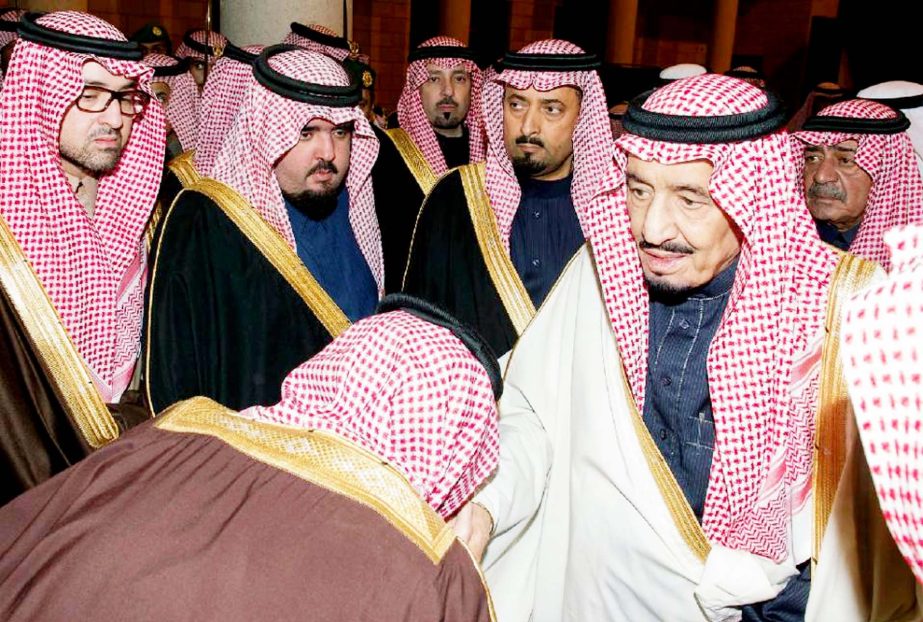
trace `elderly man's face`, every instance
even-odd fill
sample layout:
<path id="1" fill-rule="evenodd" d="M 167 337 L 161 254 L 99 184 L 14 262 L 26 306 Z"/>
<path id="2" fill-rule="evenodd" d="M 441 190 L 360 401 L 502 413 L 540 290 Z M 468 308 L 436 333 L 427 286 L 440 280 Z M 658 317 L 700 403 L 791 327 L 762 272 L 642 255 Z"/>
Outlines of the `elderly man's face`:
<path id="1" fill-rule="evenodd" d="M 573 145 L 573 134 L 579 115 L 582 99 L 579 89 L 567 86 L 547 91 L 539 91 L 533 88 L 523 90 L 505 86 L 503 113 L 505 147 L 518 174 L 546 181 L 561 179 L 570 174 L 572 167 Z"/>
<path id="2" fill-rule="evenodd" d="M 67 173 L 80 176 L 88 173 L 92 174 L 108 172 L 115 168 L 131 133 L 133 118 L 123 113 L 118 101 L 111 100 L 106 108 L 99 112 L 88 112 L 77 107 L 91 108 L 89 101 L 107 97 L 109 91 L 118 93 L 135 90 L 135 81 L 112 74 L 97 62 L 89 61 L 83 67 L 84 90 L 64 114 L 59 132 L 59 150 L 62 157 L 62 166 Z"/>
<path id="3" fill-rule="evenodd" d="M 865 211 L 869 193 L 872 186 L 872 178 L 854 161 L 858 144 L 854 139 L 831 146 L 821 145 L 807 145 L 805 150 L 804 175 L 804 186 L 806 202 L 813 217 L 818 220 L 830 223 L 841 231 L 848 230 L 860 222 Z"/>
<path id="4" fill-rule="evenodd" d="M 450 137 L 457 137 L 463 134 L 462 124 L 467 116 L 470 105 L 471 87 L 471 77 L 463 64 L 447 69 L 441 67 L 433 63 L 427 65 L 428 78 L 419 88 L 422 106 L 429 122 L 437 133 Z"/>
<path id="5" fill-rule="evenodd" d="M 707 186 L 714 166 L 704 160 L 667 165 L 656 162 L 647 162 L 629 155 L 627 169 L 627 201 L 633 235 L 638 245 L 640 260 L 645 278 L 652 293 L 679 294 L 706 284 L 732 263 L 740 251 L 740 235 L 730 218 L 713 202 Z"/>
<path id="6" fill-rule="evenodd" d="M 338 195 L 349 169 L 353 128 L 352 122 L 336 125 L 326 120 L 314 118 L 302 130 L 298 143 L 282 156 L 275 165 L 275 176 L 285 197 L 297 207 L 304 207 L 310 210 L 312 204 L 319 202 L 327 204 Z"/>

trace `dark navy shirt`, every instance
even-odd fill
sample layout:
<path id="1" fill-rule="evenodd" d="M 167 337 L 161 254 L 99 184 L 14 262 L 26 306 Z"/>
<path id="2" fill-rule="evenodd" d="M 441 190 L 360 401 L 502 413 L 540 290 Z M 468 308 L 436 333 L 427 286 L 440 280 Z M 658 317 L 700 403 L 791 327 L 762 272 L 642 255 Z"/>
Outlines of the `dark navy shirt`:
<path id="1" fill-rule="evenodd" d="M 736 260 L 709 282 L 678 301 L 651 300 L 648 367 L 643 418 L 655 441 L 700 522 L 702 518 L 715 440 L 714 424 L 706 371 L 706 359 L 711 342 L 721 321 L 734 280 L 737 264 Z"/>
<path id="2" fill-rule="evenodd" d="M 861 222 L 848 230 L 840 231 L 833 225 L 824 221 L 814 220 L 820 237 L 825 242 L 832 245 L 840 250 L 847 251 L 855 238 Z"/>
<path id="3" fill-rule="evenodd" d="M 510 251 L 512 262 L 536 308 L 540 305 L 557 279 L 564 267 L 585 241 L 574 207 L 570 192 L 572 176 L 553 181 L 540 181 L 527 178 L 520 178 L 522 194 L 519 206 L 513 221 L 510 238 Z"/>
<path id="4" fill-rule="evenodd" d="M 734 280 L 738 261 L 736 260 L 708 283 L 679 301 L 652 300 L 650 304 L 650 323 L 648 369 L 643 419 L 654 440 L 684 493 L 698 520 L 702 520 L 715 442 L 714 423 L 706 370 L 706 360 L 709 348 L 723 316 Z M 799 567 L 799 574 L 793 577 L 777 597 L 769 601 L 744 607 L 742 613 L 744 622 L 790 622 L 803 621 L 810 585 L 810 561 Z"/>
<path id="5" fill-rule="evenodd" d="M 374 277 L 360 249 L 349 220 L 349 203 L 348 194 L 345 187 L 339 195 L 336 208 L 330 215 L 321 220 L 314 220 L 286 201 L 286 207 L 296 243 L 298 256 L 318 282 L 351 321 L 355 322 L 374 313 L 378 300 L 378 292 Z"/>

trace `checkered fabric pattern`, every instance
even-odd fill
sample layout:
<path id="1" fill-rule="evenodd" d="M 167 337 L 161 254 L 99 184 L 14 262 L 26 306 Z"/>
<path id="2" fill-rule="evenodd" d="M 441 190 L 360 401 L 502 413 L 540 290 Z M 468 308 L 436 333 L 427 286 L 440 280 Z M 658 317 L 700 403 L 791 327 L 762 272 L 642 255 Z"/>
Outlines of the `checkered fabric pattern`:
<path id="1" fill-rule="evenodd" d="M 794 151 L 797 169 L 803 173 L 805 145 L 833 145 L 849 140 L 857 140 L 856 162 L 872 178 L 872 185 L 860 227 L 849 249 L 850 253 L 879 263 L 889 269 L 889 252 L 882 238 L 885 232 L 898 225 L 923 223 L 923 183 L 909 135 L 905 132 L 890 135 L 808 131 L 800 131 L 794 134 Z M 865 119 L 882 119 L 895 118 L 896 114 L 890 107 L 869 100 L 855 99 L 838 103 L 821 110 L 817 116 Z"/>
<path id="2" fill-rule="evenodd" d="M 843 363 L 861 439 L 884 517 L 899 548 L 919 581 L 923 582 L 923 454 L 923 226 L 913 225 L 891 230 L 885 234 L 885 241 L 892 254 L 892 270 L 886 281 L 857 296 L 850 304 L 843 325 Z"/>
<path id="3" fill-rule="evenodd" d="M 195 167 L 202 177 L 211 177 L 215 159 L 233 125 L 235 116 L 252 80 L 252 66 L 227 57 L 223 57 L 216 62 L 203 92 L 199 128 L 199 137 L 194 158 Z M 247 52 L 258 54 L 262 52 L 263 46 L 253 45 L 242 48 Z"/>
<path id="4" fill-rule="evenodd" d="M 293 45 L 329 56 L 340 62 L 346 59 L 350 55 L 350 50 L 325 45 L 318 42 L 301 36 L 293 32 L 289 32 L 283 40 L 283 43 Z M 306 27 L 319 33 L 335 37 L 341 36 L 333 30 L 325 26 L 318 24 L 310 24 Z"/>
<path id="5" fill-rule="evenodd" d="M 565 72 L 545 71 L 533 72 L 507 69 L 495 75 L 492 71 L 484 87 L 483 110 L 487 133 L 486 184 L 500 235 L 507 250 L 513 221 L 521 199 L 521 190 L 504 143 L 503 126 L 503 107 L 504 89 L 506 85 L 519 89 L 534 88 L 539 91 L 548 91 L 565 86 L 580 88 L 583 95 L 579 117 L 573 133 L 573 173 L 571 196 L 584 233 L 587 232 L 585 216 L 591 205 L 600 201 L 607 203 L 605 196 L 614 191 L 616 184 L 616 172 L 613 163 L 613 146 L 604 91 L 598 73 L 594 71 Z M 584 54 L 583 50 L 572 43 L 552 39 L 529 44 L 518 52 L 531 54 Z"/>
<path id="6" fill-rule="evenodd" d="M 410 63 L 407 70 L 405 83 L 397 107 L 398 120 L 400 128 L 405 130 L 421 151 L 430 167 L 437 177 L 445 173 L 448 169 L 434 130 L 423 108 L 419 90 L 428 78 L 427 65 L 434 64 L 443 69 L 450 69 L 462 64 L 470 75 L 471 84 L 470 107 L 464 122 L 469 132 L 469 162 L 482 162 L 485 158 L 485 139 L 481 109 L 481 93 L 483 85 L 483 74 L 474 62 L 465 59 L 448 57 L 420 60 Z M 461 41 L 450 37 L 440 36 L 424 41 L 419 48 L 438 46 L 457 47 L 465 47 Z"/>
<path id="7" fill-rule="evenodd" d="M 281 424 L 331 431 L 352 441 L 384 459 L 403 473 L 424 499 L 445 518 L 452 516 L 497 467 L 499 456 L 498 414 L 489 378 L 479 360 L 449 331 L 401 310 L 373 316 L 355 324 L 314 357 L 294 370 L 283 383 L 281 403 L 271 407 L 253 407 L 241 413 L 245 416 Z"/>
<path id="8" fill-rule="evenodd" d="M 13 9 L 0 9 L 0 21 L 8 22 L 17 23 L 26 11 Z M 0 31 L 0 49 L 4 48 L 8 44 L 17 40 L 19 35 L 15 32 Z M 0 70 L 0 88 L 2 88 L 4 76 L 3 70 Z"/>
<path id="9" fill-rule="evenodd" d="M 199 125 L 195 102 L 198 97 L 198 91 L 194 79 L 187 71 L 177 76 L 155 76 L 152 81 L 165 83 L 170 87 L 171 93 L 165 112 L 184 150 L 196 149 Z M 147 54 L 143 60 L 146 65 L 153 67 L 170 67 L 178 65 L 179 61 L 172 57 L 160 54 Z"/>
<path id="10" fill-rule="evenodd" d="M 111 73 L 137 80 L 139 88 L 149 93 L 153 70 L 145 64 L 65 51 L 21 40 L 17 45 L 4 88 L 0 95 L 0 210 L 46 290 L 70 336 L 94 376 L 100 392 L 107 401 L 117 401 L 129 381 L 139 352 L 146 264 L 142 233 L 152 210 L 161 179 L 165 144 L 163 107 L 153 105 L 134 120 L 131 135 L 115 170 L 100 177 L 93 221 L 74 194 L 63 171 L 57 144 L 62 117 L 83 89 L 82 67 L 87 60 L 96 60 Z M 48 14 L 37 21 L 44 27 L 80 35 L 125 41 L 124 35 L 108 23 L 85 13 L 67 11 Z"/>
<path id="11" fill-rule="evenodd" d="M 204 45 L 207 41 L 213 51 L 221 50 L 228 45 L 228 39 L 219 32 L 211 31 L 207 33 L 205 30 L 199 30 L 191 33 L 192 39 Z M 176 49 L 175 56 L 179 58 L 190 58 L 200 60 L 204 60 L 206 56 L 202 53 L 194 50 L 185 43 L 181 43 L 181 45 Z M 209 58 L 214 58 L 214 54 Z"/>
<path id="12" fill-rule="evenodd" d="M 649 299 L 630 226 L 624 176 L 628 155 L 669 165 L 706 158 L 715 167 L 708 186 L 713 200 L 735 223 L 743 235 L 739 266 L 724 317 L 712 342 L 707 359 L 707 372 L 715 424 L 716 442 L 703 519 L 703 530 L 712 542 L 780 561 L 796 548 L 798 556 L 810 552 L 803 542 L 791 543 L 791 517 L 804 511 L 811 492 L 814 422 L 817 400 L 817 368 L 795 357 L 814 348 L 824 325 L 829 285 L 839 256 L 820 241 L 801 192 L 801 183 L 792 163 L 789 137 L 782 131 L 761 138 L 726 144 L 681 144 L 651 140 L 627 133 L 617 139 L 618 190 L 608 201 L 594 204 L 588 216 L 589 234 L 607 307 L 629 382 L 639 407 L 643 409 L 648 351 Z M 642 107 L 648 111 L 692 117 L 722 116 L 756 110 L 768 104 L 763 90 L 735 78 L 709 74 L 675 81 L 653 93 Z"/>
<path id="13" fill-rule="evenodd" d="M 308 104 L 285 98 L 267 89 L 252 78 L 233 125 L 219 152 L 212 171 L 214 179 L 229 185 L 244 196 L 257 211 L 294 249 L 296 245 L 280 188 L 273 171 L 274 163 L 298 142 L 302 128 L 315 118 L 338 124 L 354 122 L 351 154 L 346 184 L 350 199 L 349 218 L 359 246 L 382 292 L 383 260 L 380 231 L 374 205 L 371 178 L 371 170 L 378 153 L 379 143 L 361 110 L 357 107 L 332 107 Z M 305 82 L 333 86 L 348 86 L 350 82 L 345 70 L 334 60 L 324 55 L 306 50 L 294 50 L 272 56 L 268 62 L 274 69 L 289 77 Z"/>
<path id="14" fill-rule="evenodd" d="M 889 81 L 867 87 L 857 92 L 857 97 L 861 98 L 879 100 L 890 100 L 923 95 L 923 84 L 904 81 Z M 906 131 L 912 142 L 916 156 L 918 168 L 923 176 L 923 105 L 911 108 L 901 108 L 901 110 L 911 123 L 910 128 Z M 889 101 L 880 102 L 890 105 Z"/>

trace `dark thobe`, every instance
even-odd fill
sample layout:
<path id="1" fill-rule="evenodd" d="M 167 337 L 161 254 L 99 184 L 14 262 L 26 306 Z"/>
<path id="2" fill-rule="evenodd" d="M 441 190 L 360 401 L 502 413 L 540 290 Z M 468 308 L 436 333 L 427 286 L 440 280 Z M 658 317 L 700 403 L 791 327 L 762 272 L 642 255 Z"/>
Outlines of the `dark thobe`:
<path id="1" fill-rule="evenodd" d="M 539 307 L 563 270 L 566 264 L 584 243 L 584 237 L 574 207 L 571 195 L 572 175 L 560 180 L 546 181 L 520 178 L 521 200 L 513 221 L 510 238 L 510 254 L 514 265 L 535 307 Z"/>
<path id="2" fill-rule="evenodd" d="M 400 291 L 417 216 L 426 195 L 394 143 L 382 130 L 373 126 L 380 143 L 379 153 L 372 171 L 375 205 L 381 231 L 385 271 L 384 288 L 386 293 Z M 448 166 L 452 167 L 468 163 L 469 143 L 466 129 L 464 137 L 447 139 L 436 134 Z"/>
<path id="3" fill-rule="evenodd" d="M 838 230 L 835 226 L 827 222 L 814 220 L 821 240 L 832 245 L 840 250 L 847 251 L 855 238 L 858 232 L 861 222 L 849 229 L 842 231 Z"/>
<path id="4" fill-rule="evenodd" d="M 437 141 L 446 163 L 448 169 L 465 164 L 469 163 L 470 159 L 470 147 L 469 132 L 466 126 L 462 126 L 463 130 L 462 135 L 458 137 L 449 137 L 436 133 Z"/>
<path id="5" fill-rule="evenodd" d="M 162 221 L 162 235 L 152 262 L 148 299 L 147 364 L 146 375 L 151 405 L 155 413 L 178 401 L 198 395 L 205 395 L 231 408 L 241 409 L 254 405 L 271 405 L 279 402 L 281 384 L 290 371 L 326 346 L 333 337 L 309 304 L 258 247 L 254 238 L 243 232 L 213 200 L 201 192 L 184 190 Z M 296 254 L 286 247 L 291 263 L 304 266 Z M 264 224 L 260 232 L 278 239 L 279 235 Z M 237 209 L 252 210 L 246 203 Z"/>
<path id="6" fill-rule="evenodd" d="M 229 414 L 209 419 L 202 408 L 184 423 L 172 411 L 163 418 L 140 427 L 0 510 L 0 619 L 7 621 L 121 620 L 274 621 L 301 620 L 488 621 L 488 596 L 473 559 L 434 512 L 404 480 L 396 481 L 391 467 L 332 435 L 241 421 L 229 426 Z M 366 481 L 355 476 L 359 471 L 382 476 Z M 271 466 L 274 460 L 289 460 L 284 469 Z M 386 482 L 390 489 L 375 488 L 375 482 Z"/>
<path id="7" fill-rule="evenodd" d="M 660 299 L 653 297 L 650 304 L 650 323 L 648 365 L 643 418 L 647 427 L 698 520 L 702 521 L 715 443 L 715 432 L 706 365 L 709 348 L 723 317 L 735 276 L 737 264 L 737 260 L 708 283 L 688 294 L 676 299 Z M 810 584 L 809 562 L 800 567 L 801 574 L 793 578 L 778 596 L 771 601 L 744 608 L 744 620 L 803 621 Z"/>
<path id="8" fill-rule="evenodd" d="M 372 273 L 362 253 L 349 220 L 349 202 L 348 193 L 344 187 L 338 196 L 336 209 L 323 219 L 314 219 L 286 201 L 286 206 L 295 240 L 298 255 L 321 286 L 333 299 L 351 322 L 355 322 L 374 313 L 378 300 L 378 289 Z"/>

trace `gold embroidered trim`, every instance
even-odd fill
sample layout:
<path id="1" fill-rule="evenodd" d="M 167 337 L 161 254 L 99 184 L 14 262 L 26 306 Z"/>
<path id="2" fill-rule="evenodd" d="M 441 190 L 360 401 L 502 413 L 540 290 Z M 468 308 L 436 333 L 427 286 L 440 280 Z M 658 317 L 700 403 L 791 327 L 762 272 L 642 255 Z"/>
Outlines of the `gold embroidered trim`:
<path id="1" fill-rule="evenodd" d="M 510 256 L 503 244 L 497 228 L 496 219 L 490 204 L 484 179 L 484 163 L 458 166 L 466 199 L 480 249 L 492 281 L 519 337 L 537 312 L 530 297 L 512 263 Z"/>
<path id="2" fill-rule="evenodd" d="M 205 397 L 196 397 L 171 406 L 153 424 L 161 429 L 174 432 L 201 434 L 217 438 L 253 459 L 286 472 L 301 479 L 351 499 L 375 511 L 411 541 L 436 565 L 440 562 L 456 539 L 453 529 L 424 501 L 401 473 L 376 455 L 332 433 L 255 421 L 237 416 L 234 412 Z"/>
<path id="3" fill-rule="evenodd" d="M 711 546 L 689 503 L 646 426 L 638 409 L 623 367 L 620 363 L 620 369 L 623 387 L 629 407 L 630 415 L 648 465 L 677 528 L 690 550 L 704 562 L 710 553 Z"/>
<path id="4" fill-rule="evenodd" d="M 422 152 L 406 131 L 400 128 L 386 129 L 384 133 L 389 137 L 424 194 L 428 194 L 436 183 L 438 179 Z"/>
<path id="5" fill-rule="evenodd" d="M 195 150 L 187 150 L 174 158 L 167 164 L 167 168 L 176 176 L 183 188 L 187 188 L 198 182 L 202 178 L 194 166 L 194 160 Z"/>
<path id="6" fill-rule="evenodd" d="M 813 547 L 814 551 L 813 561 L 817 562 L 824 534 L 831 514 L 836 492 L 845 462 L 847 450 L 845 437 L 846 419 L 849 415 L 850 403 L 839 354 L 840 338 L 840 327 L 844 305 L 852 295 L 867 285 L 873 276 L 878 264 L 841 252 L 841 257 L 833 274 L 828 301 L 825 328 L 826 333 L 822 351 L 818 407 L 816 423 L 814 465 L 814 497 L 815 511 Z"/>
<path id="7" fill-rule="evenodd" d="M 470 558 L 473 565 L 476 570 L 481 583 L 486 595 L 488 608 L 488 614 L 490 622 L 495 622 L 497 618 L 489 586 L 484 575 L 480 562 L 476 560 L 473 554 L 465 542 L 459 538 L 458 542 Z"/>
<path id="8" fill-rule="evenodd" d="M 115 440 L 119 434 L 118 428 L 94 383 L 84 361 L 71 341 L 57 311 L 4 219 L 0 215 L 0 285 L 6 293 L 58 397 L 88 444 L 95 449 Z"/>
<path id="9" fill-rule="evenodd" d="M 350 326 L 350 321 L 329 295 L 321 286 L 289 245 L 271 226 L 267 224 L 242 196 L 225 184 L 203 177 L 199 182 L 179 193 L 164 218 L 164 232 L 179 197 L 188 191 L 198 192 L 210 198 L 279 273 L 305 303 L 333 338 L 337 337 Z M 161 235 L 150 279 L 147 321 L 147 344 L 146 369 L 150 370 L 151 342 L 151 322 L 154 287 L 161 258 L 160 250 L 163 240 Z M 150 389 L 150 374 L 146 374 L 147 403 L 152 404 Z"/>

